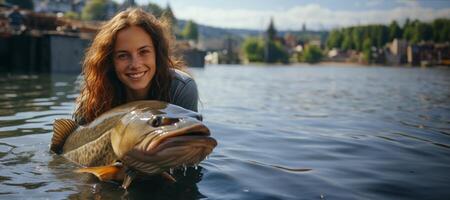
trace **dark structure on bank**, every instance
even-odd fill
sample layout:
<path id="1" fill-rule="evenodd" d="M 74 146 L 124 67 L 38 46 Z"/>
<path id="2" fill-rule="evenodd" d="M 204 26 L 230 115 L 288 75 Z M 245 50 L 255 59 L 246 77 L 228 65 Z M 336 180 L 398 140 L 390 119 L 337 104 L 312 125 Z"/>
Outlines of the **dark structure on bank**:
<path id="1" fill-rule="evenodd" d="M 93 22 L 73 20 L 68 19 L 52 14 L 37 13 L 27 10 L 19 10 L 16 6 L 0 5 L 0 72 L 7 73 L 81 73 L 81 63 L 86 49 L 100 26 L 100 22 Z M 189 67 L 203 67 L 205 52 L 194 49 L 187 48 L 180 51 L 181 56 L 185 59 L 186 63 Z"/>

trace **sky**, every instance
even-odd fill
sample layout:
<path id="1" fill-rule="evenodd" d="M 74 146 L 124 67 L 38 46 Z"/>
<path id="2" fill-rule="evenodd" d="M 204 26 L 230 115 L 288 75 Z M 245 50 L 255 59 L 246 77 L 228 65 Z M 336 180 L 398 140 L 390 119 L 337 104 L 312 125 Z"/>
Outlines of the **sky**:
<path id="1" fill-rule="evenodd" d="M 150 1 L 146 0 L 135 0 L 140 5 L 145 5 L 149 2 L 155 3 L 163 7 L 169 3 L 177 19 L 193 20 L 197 23 L 216 27 L 227 28 L 238 28 L 258 30 L 263 30 L 267 28 L 271 18 L 273 18 L 275 26 L 278 30 L 300 30 L 305 23 L 307 30 L 329 30 L 334 28 L 345 27 L 354 25 L 375 24 L 388 24 L 395 19 L 401 24 L 407 19 L 418 19 L 422 21 L 431 21 L 436 18 L 450 18 L 450 0 L 154 0 Z M 115 0 L 118 2 L 123 2 L 123 0 Z"/>

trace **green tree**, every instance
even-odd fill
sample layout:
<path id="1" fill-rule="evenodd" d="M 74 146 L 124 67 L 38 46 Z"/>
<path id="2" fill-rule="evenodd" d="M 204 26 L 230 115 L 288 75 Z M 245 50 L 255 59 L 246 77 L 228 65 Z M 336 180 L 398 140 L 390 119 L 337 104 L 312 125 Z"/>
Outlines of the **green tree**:
<path id="1" fill-rule="evenodd" d="M 387 27 L 383 25 L 375 25 L 375 26 L 376 42 L 377 40 L 376 46 L 379 48 L 383 47 L 388 41 L 388 37 L 389 35 Z"/>
<path id="2" fill-rule="evenodd" d="M 401 28 L 400 27 L 396 21 L 395 20 L 391 22 L 389 26 L 389 42 L 390 42 L 397 38 L 401 38 L 402 36 Z"/>
<path id="3" fill-rule="evenodd" d="M 273 18 L 271 18 L 268 29 L 267 29 L 266 33 L 269 40 L 274 40 L 277 34 L 277 32 L 275 28 L 274 21 L 273 23 Z"/>
<path id="4" fill-rule="evenodd" d="M 64 12 L 64 17 L 68 19 L 76 19 L 74 20 L 80 19 L 80 16 L 77 12 L 69 11 L 65 13 Z"/>
<path id="5" fill-rule="evenodd" d="M 355 50 L 361 51 L 362 50 L 363 36 L 363 28 L 365 27 L 355 27 L 352 32 L 352 40 L 354 44 L 353 47 L 354 45 Z"/>
<path id="6" fill-rule="evenodd" d="M 176 18 L 170 6 L 170 4 L 167 4 L 167 6 L 163 11 L 161 15 L 161 18 L 165 21 L 167 21 L 170 25 L 171 32 L 175 34 L 178 34 L 178 23 Z"/>
<path id="7" fill-rule="evenodd" d="M 87 3 L 82 12 L 81 18 L 84 20 L 106 20 L 107 18 L 108 0 L 92 0 Z"/>
<path id="8" fill-rule="evenodd" d="M 262 39 L 253 37 L 249 37 L 247 38 L 246 38 L 242 45 L 242 49 L 245 57 L 251 62 L 263 62 L 264 60 L 264 43 Z"/>
<path id="9" fill-rule="evenodd" d="M 344 29 L 343 34 L 343 40 L 341 46 L 341 47 L 343 50 L 347 50 L 354 49 L 352 36 L 351 32 L 353 30 L 350 28 L 346 28 L 348 29 Z"/>
<path id="10" fill-rule="evenodd" d="M 418 22 L 415 27 L 415 33 L 413 37 L 413 41 L 417 42 L 424 41 L 428 41 L 432 39 L 433 37 L 432 27 L 430 24 L 426 23 Z"/>
<path id="11" fill-rule="evenodd" d="M 405 26 L 403 35 L 405 39 L 414 44 L 416 44 L 420 42 L 421 41 L 427 41 L 432 39 L 433 37 L 433 28 L 431 24 L 421 22 L 417 20 L 416 20 L 406 26 Z"/>
<path id="12" fill-rule="evenodd" d="M 450 21 L 449 19 L 445 19 L 441 18 L 439 19 L 435 19 L 432 23 L 433 40 L 437 42 L 443 42 L 450 41 Z"/>
<path id="13" fill-rule="evenodd" d="M 183 37 L 183 38 L 192 40 L 197 41 L 198 41 L 198 27 L 196 23 L 191 20 L 189 20 L 186 24 L 181 34 Z"/>
<path id="14" fill-rule="evenodd" d="M 19 6 L 20 8 L 25 9 L 33 10 L 34 9 L 34 5 L 32 0 L 6 0 L 6 4 L 7 3 Z"/>
<path id="15" fill-rule="evenodd" d="M 363 52 L 364 60 L 365 60 L 370 63 L 372 59 L 371 49 L 373 45 L 372 42 L 373 41 L 369 38 L 365 38 L 363 44 Z"/>
<path id="16" fill-rule="evenodd" d="M 304 51 L 302 58 L 302 61 L 309 63 L 316 63 L 321 61 L 322 57 L 323 56 L 321 51 L 319 47 L 317 46 L 311 45 L 313 46 L 307 46 Z"/>
<path id="17" fill-rule="evenodd" d="M 155 17 L 159 18 L 163 15 L 162 14 L 164 11 L 158 4 L 154 3 L 150 3 L 152 2 L 148 3 L 146 7 L 145 8 L 146 11 L 153 14 Z"/>
<path id="18" fill-rule="evenodd" d="M 332 30 L 327 39 L 327 47 L 331 49 L 332 48 L 340 48 L 343 38 L 342 33 L 337 29 L 333 30 Z"/>
<path id="19" fill-rule="evenodd" d="M 16 5 L 23 9 L 33 10 L 34 8 L 33 0 L 6 0 L 6 4 L 7 3 L 11 4 Z"/>
<path id="20" fill-rule="evenodd" d="M 275 63 L 279 62 L 283 63 L 287 63 L 289 62 L 289 58 L 288 54 L 285 49 L 283 45 L 278 41 L 266 41 L 266 48 L 267 53 L 265 55 L 265 61 L 271 63 Z"/>
<path id="21" fill-rule="evenodd" d="M 417 38 L 419 37 L 415 36 L 416 32 L 416 24 L 418 23 L 420 23 L 416 20 L 412 22 L 408 19 L 407 19 L 404 26 L 403 31 L 403 38 L 411 42 L 415 43 L 417 41 L 414 41 L 413 42 L 413 38 L 415 38 L 415 40 L 419 39 Z"/>

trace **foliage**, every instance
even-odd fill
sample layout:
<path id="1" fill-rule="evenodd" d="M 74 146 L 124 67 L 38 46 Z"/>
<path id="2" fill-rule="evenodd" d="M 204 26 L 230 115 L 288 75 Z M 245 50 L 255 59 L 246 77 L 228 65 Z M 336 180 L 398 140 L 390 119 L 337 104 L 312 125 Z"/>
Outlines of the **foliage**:
<path id="1" fill-rule="evenodd" d="M 268 35 L 269 40 L 274 40 L 276 36 L 277 32 L 274 25 L 273 19 L 271 18 L 269 26 L 266 32 L 267 32 L 267 37 Z"/>
<path id="2" fill-rule="evenodd" d="M 430 23 L 426 23 L 416 20 L 412 21 L 407 19 L 401 28 L 396 21 L 391 22 L 389 26 L 383 25 L 369 25 L 349 27 L 345 28 L 332 30 L 329 35 L 326 43 L 328 48 L 340 48 L 344 50 L 350 50 L 364 51 L 364 43 L 369 43 L 369 39 L 371 46 L 379 48 L 396 38 L 400 39 L 404 39 L 413 44 L 423 41 L 445 42 L 450 41 L 450 19 L 436 19 Z"/>
<path id="3" fill-rule="evenodd" d="M 319 47 L 314 45 L 309 45 L 311 46 L 306 46 L 306 47 L 302 56 L 302 58 L 301 60 L 308 63 L 315 63 L 320 62 L 321 58 L 322 60 L 323 55 L 320 48 Z"/>
<path id="4" fill-rule="evenodd" d="M 198 27 L 196 23 L 191 20 L 189 20 L 186 24 L 181 34 L 183 38 L 196 41 L 198 40 Z"/>
<path id="5" fill-rule="evenodd" d="M 19 6 L 20 8 L 25 9 L 33 10 L 34 6 L 33 1 L 31 0 L 6 0 L 6 4 L 7 3 Z"/>
<path id="6" fill-rule="evenodd" d="M 327 43 L 326 41 L 327 46 L 331 49 L 332 48 L 340 48 L 341 46 L 342 40 L 343 42 L 343 37 L 342 33 L 338 30 L 332 30 L 328 38 L 327 39 Z"/>
<path id="7" fill-rule="evenodd" d="M 176 24 L 177 20 L 175 17 L 171 8 L 170 5 L 166 5 L 168 6 L 163 11 L 161 15 L 164 19 L 165 18 L 171 22 L 171 23 Z"/>
<path id="8" fill-rule="evenodd" d="M 351 36 L 352 34 L 351 35 L 352 28 L 348 28 L 350 29 L 345 29 L 343 32 L 343 40 L 341 44 L 341 49 L 345 50 L 354 49 L 353 40 Z"/>
<path id="9" fill-rule="evenodd" d="M 266 44 L 267 52 L 264 56 L 266 62 L 271 63 L 278 63 L 276 62 L 284 63 L 288 63 L 289 61 L 289 56 L 284 47 L 279 41 L 267 41 Z"/>
<path id="10" fill-rule="evenodd" d="M 394 19 L 394 22 L 393 20 L 389 26 L 389 41 L 393 41 L 396 38 L 401 38 L 402 34 L 401 29 L 397 22 Z"/>
<path id="11" fill-rule="evenodd" d="M 263 62 L 264 60 L 264 43 L 262 39 L 254 37 L 250 37 L 246 38 L 242 46 L 242 49 L 245 56 L 248 60 L 250 62 Z"/>
<path id="12" fill-rule="evenodd" d="M 444 19 L 440 18 L 442 19 L 437 19 L 433 21 L 432 25 L 433 35 L 433 40 L 439 42 L 443 42 L 450 41 L 450 20 L 448 19 Z M 440 30 L 441 31 L 436 31 L 436 30 Z"/>
<path id="13" fill-rule="evenodd" d="M 80 19 L 80 16 L 77 12 L 69 11 L 65 13 L 64 12 L 64 17 L 68 19 Z"/>
<path id="14" fill-rule="evenodd" d="M 373 45 L 372 46 L 372 42 L 371 39 L 367 38 L 365 38 L 363 44 L 363 48 L 362 48 L 364 59 L 365 61 L 370 63 L 372 59 L 371 49 Z"/>
<path id="15" fill-rule="evenodd" d="M 160 18 L 164 21 L 168 22 L 170 25 L 170 32 L 176 35 L 178 35 L 179 31 L 178 28 L 177 24 L 178 25 L 177 19 L 175 17 L 174 13 L 173 13 L 171 8 L 169 4 L 168 4 L 166 8 L 162 11 L 161 16 Z"/>
<path id="16" fill-rule="evenodd" d="M 145 8 L 146 11 L 153 14 L 154 16 L 158 18 L 162 16 L 163 10 L 158 4 L 154 3 L 152 3 L 150 2 Z"/>
<path id="17" fill-rule="evenodd" d="M 356 50 L 361 51 L 362 49 L 363 38 L 364 30 L 358 27 L 355 27 L 352 32 L 352 40 L 350 40 L 354 42 L 353 46 L 355 49 Z"/>
<path id="18" fill-rule="evenodd" d="M 93 1 L 88 1 L 82 12 L 81 18 L 84 20 L 106 20 L 107 18 L 108 1 L 106 0 L 91 0 Z"/>
<path id="19" fill-rule="evenodd" d="M 242 50 L 245 56 L 249 62 L 283 63 L 289 63 L 289 55 L 285 49 L 284 45 L 276 37 L 276 30 L 273 23 L 273 20 L 271 19 L 269 26 L 266 32 L 266 37 L 250 37 L 246 38 L 242 46 Z"/>

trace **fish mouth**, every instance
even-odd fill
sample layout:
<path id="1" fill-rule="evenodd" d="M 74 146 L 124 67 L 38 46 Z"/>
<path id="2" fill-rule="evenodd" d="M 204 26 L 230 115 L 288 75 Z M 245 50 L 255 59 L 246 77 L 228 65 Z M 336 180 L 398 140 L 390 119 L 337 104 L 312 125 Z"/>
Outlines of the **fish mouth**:
<path id="1" fill-rule="evenodd" d="M 136 169 L 147 174 L 154 174 L 163 172 L 173 168 L 184 166 L 195 166 L 207 157 L 217 145 L 217 141 L 211 137 L 209 129 L 201 123 L 196 123 L 176 130 L 168 131 L 153 137 L 147 137 L 131 150 L 124 155 L 123 159 L 129 167 Z"/>
<path id="2" fill-rule="evenodd" d="M 187 145 L 192 144 L 199 142 L 205 142 L 205 145 L 212 145 L 208 143 L 213 143 L 213 147 L 217 145 L 217 143 L 214 139 L 210 137 L 210 132 L 208 128 L 202 124 L 196 124 L 180 129 L 162 134 L 155 137 L 145 149 L 144 152 L 150 155 L 160 151 L 167 148 L 183 145 Z"/>

